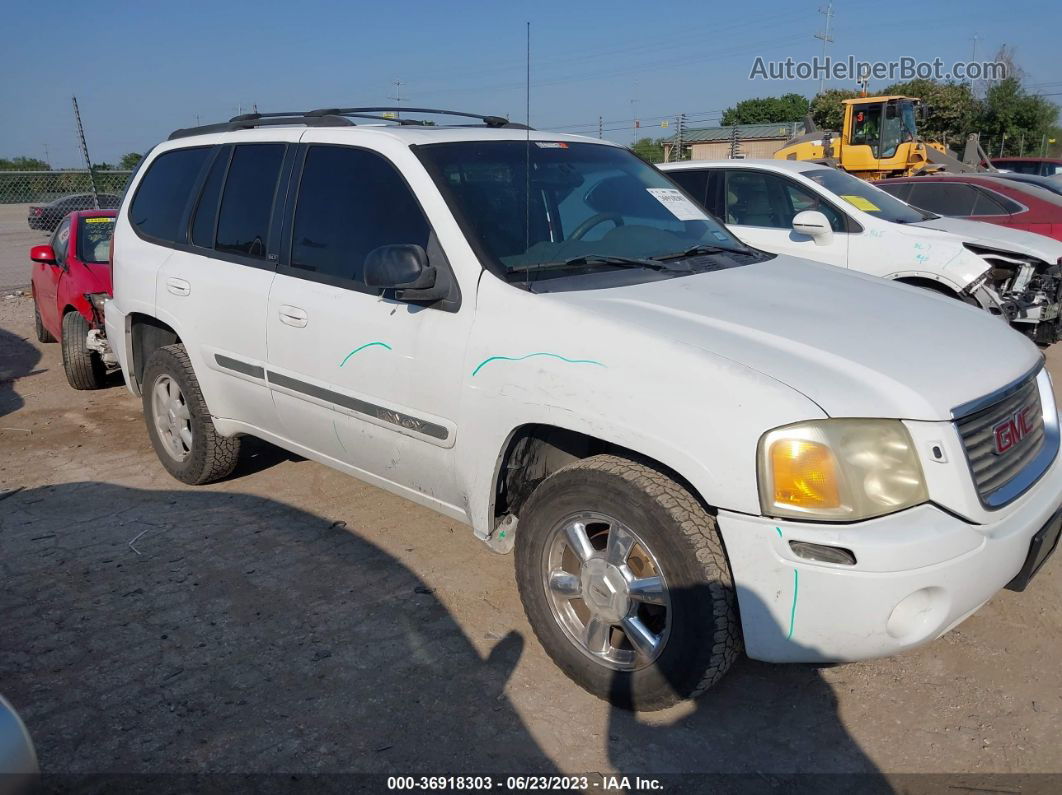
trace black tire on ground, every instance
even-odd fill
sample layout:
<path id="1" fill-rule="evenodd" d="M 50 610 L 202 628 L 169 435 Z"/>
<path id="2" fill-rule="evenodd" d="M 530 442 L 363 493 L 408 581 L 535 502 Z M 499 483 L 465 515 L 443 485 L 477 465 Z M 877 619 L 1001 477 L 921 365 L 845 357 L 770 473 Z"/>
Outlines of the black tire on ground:
<path id="1" fill-rule="evenodd" d="M 515 546 L 516 576 L 525 612 L 545 651 L 570 678 L 591 693 L 625 709 L 658 710 L 703 693 L 724 675 L 742 650 L 736 595 L 731 574 L 716 522 L 688 490 L 663 473 L 644 464 L 615 455 L 599 455 L 576 462 L 555 472 L 537 487 L 521 511 Z M 566 518 L 583 511 L 603 512 L 635 531 L 653 551 L 667 582 L 671 601 L 671 628 L 662 651 L 653 664 L 635 671 L 617 671 L 592 658 L 569 639 L 552 613 L 543 577 L 549 532 Z"/>
<path id="2" fill-rule="evenodd" d="M 99 354 L 87 347 L 87 335 L 90 328 L 84 317 L 76 311 L 71 311 L 63 316 L 61 346 L 64 369 L 69 385 L 78 390 L 93 390 L 102 388 L 106 381 L 106 368 Z"/>
<path id="3" fill-rule="evenodd" d="M 35 331 L 37 340 L 42 343 L 53 343 L 57 341 L 54 337 L 43 325 L 35 295 L 33 295 Z"/>
<path id="4" fill-rule="evenodd" d="M 199 485 L 215 481 L 230 475 L 237 463 L 240 447 L 240 438 L 221 436 L 216 430 L 186 351 L 182 344 L 174 344 L 160 348 L 153 353 L 146 364 L 142 384 L 143 409 L 149 437 L 161 463 L 172 476 L 186 484 Z M 188 410 L 192 442 L 186 456 L 179 461 L 170 453 L 155 424 L 152 396 L 156 385 L 164 376 L 168 376 L 178 387 Z"/>

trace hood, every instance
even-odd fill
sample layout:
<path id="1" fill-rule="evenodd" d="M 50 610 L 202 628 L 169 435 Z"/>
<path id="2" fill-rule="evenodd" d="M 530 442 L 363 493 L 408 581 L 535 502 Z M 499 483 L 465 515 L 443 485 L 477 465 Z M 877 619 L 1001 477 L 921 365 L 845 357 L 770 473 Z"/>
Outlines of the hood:
<path id="1" fill-rule="evenodd" d="M 919 222 L 909 225 L 921 228 L 949 232 L 960 236 L 967 242 L 992 248 L 1012 251 L 1040 258 L 1050 264 L 1055 264 L 1062 256 L 1062 243 L 1046 236 L 1014 228 L 961 218 L 938 217 L 934 219 Z"/>
<path id="2" fill-rule="evenodd" d="M 711 352 L 781 381 L 816 402 L 829 416 L 948 420 L 954 407 L 988 394 L 1027 373 L 1042 357 L 1035 345 L 998 319 L 959 301 L 916 288 L 791 257 L 779 256 L 761 263 L 714 272 L 609 289 L 552 293 L 549 297 L 607 317 L 624 328 L 638 327 L 644 332 Z"/>

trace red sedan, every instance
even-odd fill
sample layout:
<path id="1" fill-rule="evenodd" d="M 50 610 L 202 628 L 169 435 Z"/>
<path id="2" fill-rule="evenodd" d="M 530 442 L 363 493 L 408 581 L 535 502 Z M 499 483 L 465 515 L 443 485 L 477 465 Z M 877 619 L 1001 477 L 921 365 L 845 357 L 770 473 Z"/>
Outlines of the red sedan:
<path id="1" fill-rule="evenodd" d="M 988 174 L 969 174 L 894 178 L 877 182 L 877 186 L 910 205 L 943 216 L 964 218 L 1017 228 L 1062 240 L 1062 197 L 1038 186 Z"/>
<path id="2" fill-rule="evenodd" d="M 41 343 L 61 341 L 63 364 L 68 381 L 74 389 L 98 389 L 105 385 L 107 370 L 114 360 L 104 337 L 103 301 L 110 297 L 112 288 L 109 251 L 116 215 L 115 210 L 83 210 L 70 213 L 57 226 L 48 244 L 30 248 L 36 335 Z"/>

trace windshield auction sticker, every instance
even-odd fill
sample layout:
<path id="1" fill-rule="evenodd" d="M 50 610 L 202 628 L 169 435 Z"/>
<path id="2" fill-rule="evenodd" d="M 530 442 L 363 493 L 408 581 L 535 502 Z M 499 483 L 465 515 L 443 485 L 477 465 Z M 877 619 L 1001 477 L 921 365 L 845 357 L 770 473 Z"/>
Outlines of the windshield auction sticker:
<path id="1" fill-rule="evenodd" d="M 697 220 L 699 221 L 708 220 L 708 216 L 677 189 L 671 188 L 647 188 L 646 190 L 674 215 L 678 220 L 687 221 Z"/>
<path id="2" fill-rule="evenodd" d="M 858 195 L 850 195 L 842 194 L 841 198 L 857 208 L 867 212 L 880 212 L 880 208 L 868 199 Z"/>

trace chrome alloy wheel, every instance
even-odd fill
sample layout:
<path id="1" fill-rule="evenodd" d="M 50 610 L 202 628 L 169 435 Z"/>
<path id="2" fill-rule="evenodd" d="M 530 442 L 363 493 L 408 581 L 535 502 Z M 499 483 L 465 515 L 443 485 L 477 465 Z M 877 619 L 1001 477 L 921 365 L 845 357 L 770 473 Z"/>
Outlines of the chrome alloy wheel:
<path id="1" fill-rule="evenodd" d="M 164 373 L 156 379 L 152 387 L 152 409 L 154 425 L 163 446 L 168 454 L 176 461 L 181 462 L 190 454 L 193 440 L 190 411 L 184 396 L 175 380 Z"/>
<path id="2" fill-rule="evenodd" d="M 648 545 L 630 528 L 610 516 L 592 512 L 580 512 L 559 522 L 551 531 L 544 548 L 542 581 L 553 615 L 569 640 L 585 654 L 613 670 L 632 671 L 646 667 L 655 661 L 665 646 L 670 628 L 670 598 L 663 572 Z"/>

